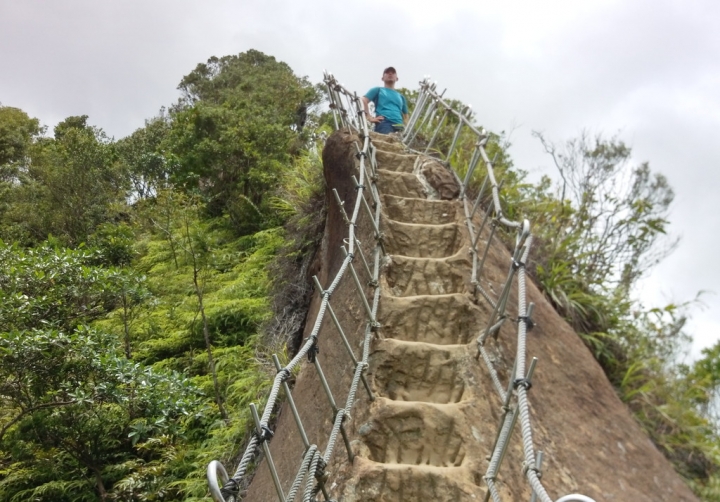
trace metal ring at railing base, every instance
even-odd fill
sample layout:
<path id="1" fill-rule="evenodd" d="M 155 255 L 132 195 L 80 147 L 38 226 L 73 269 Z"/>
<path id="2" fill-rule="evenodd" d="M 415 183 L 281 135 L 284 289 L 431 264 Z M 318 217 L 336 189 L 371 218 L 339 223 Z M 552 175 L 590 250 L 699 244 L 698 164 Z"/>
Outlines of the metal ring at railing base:
<path id="1" fill-rule="evenodd" d="M 225 499 L 221 492 L 221 488 L 229 480 L 229 476 L 223 465 L 219 461 L 215 460 L 209 463 L 207 469 L 207 478 L 210 491 L 212 497 L 215 502 L 225 502 Z M 221 483 L 218 483 L 218 474 L 220 474 Z"/>
<path id="2" fill-rule="evenodd" d="M 579 494 L 571 494 L 562 497 L 555 502 L 596 502 L 595 500 L 589 497 Z"/>

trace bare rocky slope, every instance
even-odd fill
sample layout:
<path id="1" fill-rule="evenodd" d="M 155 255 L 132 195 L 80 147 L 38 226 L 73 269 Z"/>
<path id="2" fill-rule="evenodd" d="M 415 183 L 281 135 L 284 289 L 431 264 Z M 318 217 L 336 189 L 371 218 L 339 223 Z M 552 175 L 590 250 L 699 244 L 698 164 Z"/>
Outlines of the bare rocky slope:
<path id="1" fill-rule="evenodd" d="M 337 501 L 400 502 L 422 500 L 445 501 L 482 500 L 485 494 L 484 475 L 502 411 L 486 370 L 475 358 L 475 340 L 489 313 L 484 302 L 474 302 L 469 282 L 468 236 L 460 201 L 450 200 L 458 191 L 439 163 L 409 154 L 389 137 L 372 136 L 378 151 L 378 186 L 383 202 L 383 229 L 388 254 L 381 275 L 380 327 L 373 342 L 368 379 L 376 397 L 372 403 L 361 389 L 347 427 L 355 456 L 351 464 L 341 442 L 329 467 L 329 494 Z M 528 286 L 528 301 L 535 303 L 535 326 L 528 338 L 528 355 L 539 358 L 530 397 L 535 446 L 545 452 L 542 481 L 553 499 L 577 491 L 600 501 L 693 501 L 697 499 L 634 420 L 583 343 L 531 282 Z M 314 272 L 325 285 L 335 275 L 343 256 L 339 249 L 347 231 L 330 190 L 335 187 L 348 208 L 356 196 L 351 176 L 357 172 L 354 141 L 359 138 L 348 131 L 338 131 L 329 138 L 323 155 L 329 208 L 325 234 Z M 315 370 L 307 363 L 298 375 L 293 393 L 311 442 L 324 449 L 333 416 Z M 320 359 L 336 401 L 344 402 L 353 369 L 333 325 L 326 321 L 319 335 Z M 271 449 L 284 488 L 291 485 L 304 450 L 291 414 L 282 407 Z M 530 489 L 523 477 L 520 433 L 516 429 L 497 482 L 504 501 L 530 500 Z M 364 331 L 364 318 L 353 283 L 346 281 L 333 293 L 332 304 L 353 346 L 358 350 Z M 506 381 L 515 348 L 516 326 L 506 322 L 496 340 L 485 345 L 498 362 L 501 380 Z M 491 247 L 486 273 L 487 287 L 500 290 L 511 257 L 501 244 Z M 278 500 L 266 464 L 262 462 L 245 498 L 253 502 Z M 357 229 L 364 248 L 370 249 L 373 238 L 368 222 Z M 320 301 L 315 295 L 308 323 L 310 327 Z"/>

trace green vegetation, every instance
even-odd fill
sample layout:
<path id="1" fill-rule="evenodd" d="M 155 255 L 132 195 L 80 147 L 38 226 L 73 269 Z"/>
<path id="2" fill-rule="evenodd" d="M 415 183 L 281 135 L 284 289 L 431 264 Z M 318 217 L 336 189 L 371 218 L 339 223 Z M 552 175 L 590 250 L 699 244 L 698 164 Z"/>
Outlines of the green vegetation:
<path id="1" fill-rule="evenodd" d="M 648 163 L 632 165 L 632 150 L 617 137 L 593 136 L 585 132 L 561 145 L 552 143 L 541 134 L 535 133 L 557 169 L 557 182 L 545 175 L 538 183 L 529 183 L 526 172 L 515 168 L 508 152 L 509 144 L 502 135 L 491 133 L 486 148 L 493 163 L 496 177 L 502 184 L 502 204 L 507 216 L 513 219 L 528 218 L 532 224 L 534 241 L 528 270 L 557 311 L 570 323 L 599 362 L 622 400 L 627 404 L 642 427 L 699 496 L 708 501 L 720 500 L 720 436 L 717 398 L 720 388 L 720 343 L 704 351 L 701 359 L 689 365 L 681 362 L 692 338 L 684 329 L 689 311 L 700 299 L 657 307 L 644 306 L 633 293 L 639 279 L 676 247 L 678 241 L 668 235 L 668 214 L 674 195 L 664 175 L 652 172 Z M 450 161 L 462 177 L 466 171 L 476 137 L 465 128 L 459 138 L 459 144 Z M 439 132 L 431 150 L 447 152 L 458 120 L 451 115 Z M 477 167 L 471 181 L 470 196 L 478 190 L 487 171 L 484 166 Z M 500 233 L 511 248 L 516 236 Z M 418 93 L 402 90 L 411 103 Z M 419 144 L 427 144 L 428 138 L 420 135 Z M 462 109 L 464 104 L 454 101 L 454 108 Z M 485 207 L 490 202 L 486 192 Z"/>
<path id="2" fill-rule="evenodd" d="M 39 122 L 16 108 L 0 108 L 0 370 L 0 500 L 75 501 L 118 500 L 202 500 L 206 495 L 205 466 L 213 458 L 232 466 L 247 437 L 250 401 L 262 404 L 274 370 L 268 364 L 270 352 L 287 358 L 286 347 L 302 325 L 303 305 L 295 304 L 282 329 L 274 324 L 272 291 L 282 292 L 302 274 L 322 226 L 322 175 L 316 148 L 302 126 L 315 119 L 318 90 L 284 64 L 255 50 L 202 63 L 180 82 L 181 100 L 129 136 L 113 142 L 85 116 L 67 118 L 47 137 Z"/>
<path id="3" fill-rule="evenodd" d="M 647 308 L 634 298 L 633 289 L 639 278 L 673 249 L 678 242 L 667 236 L 667 215 L 674 195 L 663 175 L 651 172 L 648 164 L 632 165 L 630 149 L 617 138 L 592 137 L 584 133 L 558 147 L 537 135 L 559 170 L 560 182 L 554 186 L 546 177 L 536 186 L 519 188 L 534 223 L 537 240 L 534 272 L 546 295 L 573 326 L 593 352 L 621 397 L 626 402 L 650 437 L 705 500 L 720 500 L 716 487 L 720 459 L 717 455 L 718 437 L 717 423 L 710 411 L 717 384 L 710 376 L 710 353 L 690 367 L 679 362 L 691 339 L 684 330 L 689 303 Z"/>
<path id="4" fill-rule="evenodd" d="M 114 142 L 84 116 L 68 117 L 48 135 L 40 122 L 15 107 L 0 108 L 0 501 L 199 501 L 206 496 L 205 467 L 213 458 L 233 467 L 248 435 L 250 401 L 262 404 L 274 370 L 268 362 L 273 351 L 286 359 L 302 329 L 310 291 L 306 274 L 324 222 L 322 171 L 312 133 L 326 130 L 327 116 L 317 114 L 321 92 L 283 63 L 254 50 L 201 63 L 180 82 L 181 99 L 129 136 Z M 536 239 L 531 272 L 552 304 L 576 328 L 644 429 L 704 500 L 720 500 L 717 399 L 720 382 L 720 343 L 690 366 L 677 363 L 690 338 L 683 329 L 690 303 L 648 309 L 632 297 L 636 281 L 676 245 L 668 236 L 667 214 L 674 194 L 664 178 L 644 164 L 632 166 L 630 149 L 618 139 L 583 135 L 560 146 L 538 137 L 558 167 L 559 184 L 546 177 L 534 185 L 512 162 L 504 136 L 492 134 L 487 149 L 504 184 L 504 202 L 511 218 L 526 217 L 533 222 Z M 461 168 L 468 163 L 473 137 L 465 131 L 451 161 Z M 456 122 L 450 118 L 433 145 L 444 150 L 450 143 Z M 478 184 L 485 173 L 480 167 L 473 177 Z"/>
<path id="5" fill-rule="evenodd" d="M 634 295 L 634 287 L 643 275 L 675 248 L 677 240 L 669 237 L 667 216 L 674 195 L 664 176 L 651 171 L 648 163 L 632 165 L 631 149 L 616 137 L 591 136 L 584 132 L 561 145 L 555 145 L 540 134 L 536 134 L 558 169 L 557 183 L 545 175 L 538 183 L 528 183 L 526 172 L 515 168 L 506 152 L 509 146 L 502 136 L 491 134 L 487 149 L 491 158 L 495 158 L 496 177 L 503 182 L 504 207 L 511 218 L 527 218 L 532 222 L 534 239 L 529 271 L 558 312 L 571 324 L 601 365 L 622 400 L 627 404 L 649 436 L 703 500 L 720 500 L 720 435 L 716 399 L 719 387 L 720 345 L 704 351 L 704 357 L 690 365 L 680 363 L 692 339 L 684 330 L 688 312 L 700 300 L 647 308 Z M 486 173 L 484 168 L 478 168 L 472 178 L 476 190 Z M 452 161 L 467 166 L 469 159 L 458 155 Z M 515 236 L 505 235 L 510 247 Z M 449 138 L 449 130 L 439 137 Z M 470 144 L 471 137 L 460 140 Z"/>

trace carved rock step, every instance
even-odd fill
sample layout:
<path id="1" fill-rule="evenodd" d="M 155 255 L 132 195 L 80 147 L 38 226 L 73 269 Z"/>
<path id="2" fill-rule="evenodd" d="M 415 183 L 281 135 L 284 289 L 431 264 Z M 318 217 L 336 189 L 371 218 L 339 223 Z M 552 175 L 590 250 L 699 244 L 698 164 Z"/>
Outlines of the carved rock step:
<path id="1" fill-rule="evenodd" d="M 386 249 L 388 254 L 427 258 L 440 258 L 454 255 L 460 250 L 464 243 L 462 227 L 455 223 L 439 225 L 404 223 L 386 219 L 384 223 L 384 230 L 386 238 Z"/>
<path id="2" fill-rule="evenodd" d="M 382 294 L 378 318 L 382 326 L 382 335 L 387 338 L 444 345 L 451 344 L 467 344 L 478 335 L 477 331 L 484 318 L 482 310 L 463 294 L 413 296 L 400 298 Z"/>
<path id="3" fill-rule="evenodd" d="M 378 149 L 386 151 L 401 153 L 406 151 L 406 147 L 401 142 L 399 137 L 395 135 L 387 135 L 375 133 L 371 131 L 370 136 L 372 144 Z"/>
<path id="4" fill-rule="evenodd" d="M 378 149 L 376 152 L 376 160 L 378 164 L 378 169 L 382 169 L 391 171 L 409 173 L 413 172 L 417 156 L 413 154 L 407 154 L 385 151 Z"/>
<path id="5" fill-rule="evenodd" d="M 447 468 L 423 466 L 412 466 L 379 464 L 363 458 L 357 458 L 357 471 L 360 479 L 352 493 L 347 493 L 342 500 L 346 502 L 414 502 L 424 501 L 441 502 L 453 502 L 469 500 L 476 500 L 480 502 L 483 491 L 473 482 L 473 474 L 468 467 L 451 467 Z"/>
<path id="6" fill-rule="evenodd" d="M 445 346 L 385 339 L 376 343 L 371 359 L 371 368 L 370 372 L 377 394 L 392 400 L 401 401 L 427 402 L 440 404 L 457 403 L 472 395 L 472 388 L 466 388 L 466 380 L 470 381 L 471 375 L 467 375 L 467 369 L 474 360 L 465 345 Z"/>
<path id="7" fill-rule="evenodd" d="M 417 176 L 411 173 L 401 173 L 380 169 L 378 169 L 378 179 L 377 184 L 378 188 L 381 193 L 403 197 L 421 198 L 425 198 L 426 194 L 426 190 L 421 183 Z"/>
<path id="8" fill-rule="evenodd" d="M 456 221 L 457 207 L 456 203 L 451 201 L 429 200 L 424 198 L 415 198 L 399 197 L 391 195 L 385 195 L 383 198 L 383 209 L 387 218 L 397 221 L 410 223 L 441 224 L 451 223 Z"/>
<path id="9" fill-rule="evenodd" d="M 396 255 L 390 257 L 390 261 L 381 280 L 393 296 L 401 297 L 427 295 L 443 295 L 468 292 L 470 288 L 467 270 L 471 266 L 466 252 L 461 250 L 456 254 L 446 258 L 415 258 Z"/>
<path id="10" fill-rule="evenodd" d="M 465 415 L 463 403 L 441 405 L 425 403 L 394 401 L 379 396 L 372 406 L 373 410 L 368 421 L 360 425 L 357 431 L 364 448 L 358 448 L 358 455 L 380 463 L 393 464 L 422 465 L 441 467 L 460 467 L 466 458 L 467 441 L 474 441 L 469 424 Z M 477 448 L 477 444 L 469 444 L 470 448 Z"/>

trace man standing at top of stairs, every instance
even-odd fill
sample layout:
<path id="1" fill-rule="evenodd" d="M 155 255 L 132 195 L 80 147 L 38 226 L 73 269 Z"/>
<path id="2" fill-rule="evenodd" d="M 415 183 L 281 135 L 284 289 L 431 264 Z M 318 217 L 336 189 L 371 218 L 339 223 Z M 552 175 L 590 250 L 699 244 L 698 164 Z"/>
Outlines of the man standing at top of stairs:
<path id="1" fill-rule="evenodd" d="M 389 67 L 384 70 L 382 78 L 385 87 L 375 87 L 369 90 L 362 98 L 365 113 L 369 122 L 375 123 L 375 132 L 383 134 L 401 131 L 408 119 L 408 109 L 407 102 L 404 96 L 395 90 L 395 84 L 398 80 L 397 74 L 394 67 Z M 370 116 L 368 105 L 372 101 L 375 105 L 375 117 Z"/>

